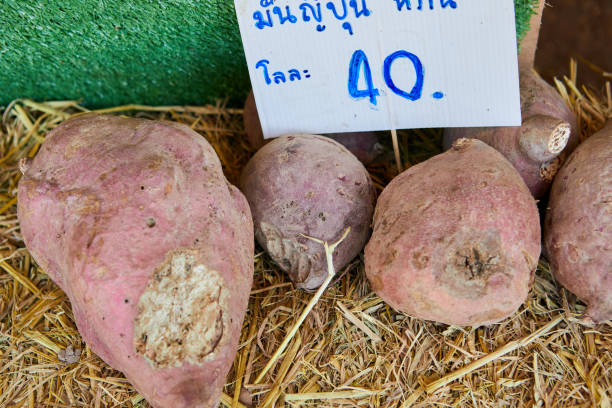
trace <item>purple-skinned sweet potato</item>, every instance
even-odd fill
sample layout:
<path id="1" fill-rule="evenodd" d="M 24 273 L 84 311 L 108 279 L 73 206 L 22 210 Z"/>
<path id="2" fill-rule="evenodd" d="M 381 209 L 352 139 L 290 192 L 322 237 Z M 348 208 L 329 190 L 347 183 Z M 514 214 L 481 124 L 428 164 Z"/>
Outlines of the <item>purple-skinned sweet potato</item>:
<path id="1" fill-rule="evenodd" d="M 540 227 L 537 206 L 527 187 L 515 169 L 501 154 L 477 139 L 459 139 L 448 151 L 410 168 L 392 180 L 379 197 L 375 211 L 372 236 L 365 249 L 365 266 L 367 277 L 374 291 L 392 307 L 414 317 L 455 325 L 482 325 L 500 321 L 516 311 L 525 299 L 532 283 L 540 252 Z"/>
<path id="2" fill-rule="evenodd" d="M 23 176 L 18 188 L 18 215 L 24 240 L 33 257 L 45 271 L 68 295 L 79 332 L 95 353 L 111 366 L 123 372 L 136 389 L 155 407 L 191 408 L 216 407 L 235 354 L 252 284 L 254 239 L 249 207 L 241 192 L 225 180 L 218 157 L 205 139 L 185 125 L 111 116 L 85 115 L 68 120 L 49 133 L 38 154 L 31 163 L 22 163 Z"/>
<path id="3" fill-rule="evenodd" d="M 554 276 L 564 286 L 587 304 L 586 317 L 596 323 L 612 319 L 612 120 L 604 128 L 581 144 L 568 159 L 556 176 L 550 194 L 545 220 L 544 241 L 546 253 Z"/>
<path id="4" fill-rule="evenodd" d="M 385 150 L 383 145 L 379 141 L 376 132 L 351 132 L 349 133 L 335 133 L 323 135 L 332 139 L 343 145 L 361 161 L 365 165 L 371 164 L 382 156 Z M 258 149 L 271 140 L 264 138 L 253 93 L 252 91 L 248 96 L 245 102 L 243 114 L 244 125 L 249 143 L 253 148 Z"/>
<path id="5" fill-rule="evenodd" d="M 340 238 L 347 228 L 352 227 L 349 235 L 336 249 L 333 255 L 335 270 L 340 269 L 355 257 L 362 249 L 369 235 L 375 193 L 369 176 L 365 168 L 346 148 L 329 138 L 313 135 L 290 135 L 274 139 L 257 152 L 248 163 L 241 176 L 240 187 L 249 202 L 253 216 L 256 239 L 272 258 L 289 276 L 299 288 L 314 289 L 320 286 L 327 276 L 326 257 L 322 246 L 300 235 L 304 234 L 324 241 L 333 242 Z"/>
<path id="6" fill-rule="evenodd" d="M 381 162 L 383 158 L 382 154 L 385 152 L 385 148 L 379 141 L 377 134 L 373 132 L 350 132 L 348 133 L 336 133 L 323 135 L 332 139 L 341 144 L 363 163 L 365 166 L 376 162 Z"/>
<path id="7" fill-rule="evenodd" d="M 551 183 L 563 160 L 577 145 L 579 141 L 575 116 L 569 109 L 559 94 L 532 69 L 523 69 L 520 74 L 522 127 L 474 128 L 458 128 L 446 129 L 444 135 L 444 147 L 448 150 L 454 141 L 460 138 L 476 138 L 485 142 L 503 154 L 519 172 L 535 198 L 542 198 L 548 191 Z"/>

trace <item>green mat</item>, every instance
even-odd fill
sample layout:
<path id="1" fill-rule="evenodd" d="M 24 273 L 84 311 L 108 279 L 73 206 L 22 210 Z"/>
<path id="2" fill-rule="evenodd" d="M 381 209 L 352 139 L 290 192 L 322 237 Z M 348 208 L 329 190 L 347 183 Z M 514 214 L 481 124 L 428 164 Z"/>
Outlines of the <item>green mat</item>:
<path id="1" fill-rule="evenodd" d="M 0 107 L 17 98 L 31 98 L 39 100 L 81 99 L 85 106 L 93 108 L 135 103 L 153 105 L 189 104 L 196 105 L 215 102 L 221 98 L 229 98 L 230 105 L 241 105 L 250 87 L 248 75 L 232 0 L 0 0 Z M 518 38 L 526 31 L 534 0 L 516 0 Z"/>

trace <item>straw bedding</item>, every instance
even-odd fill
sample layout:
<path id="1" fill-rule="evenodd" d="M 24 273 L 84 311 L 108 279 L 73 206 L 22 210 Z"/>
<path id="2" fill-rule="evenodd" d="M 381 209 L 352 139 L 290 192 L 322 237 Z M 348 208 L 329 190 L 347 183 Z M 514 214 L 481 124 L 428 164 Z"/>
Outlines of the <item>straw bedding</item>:
<path id="1" fill-rule="evenodd" d="M 255 278 L 238 352 L 221 401 L 223 406 L 414 407 L 437 406 L 494 407 L 519 407 L 612 406 L 612 323 L 589 327 L 580 324 L 579 317 L 585 306 L 553 280 L 546 260 L 542 258 L 528 299 L 516 314 L 497 325 L 475 328 L 448 327 L 407 317 L 388 307 L 372 292 L 364 276 L 363 261 L 360 257 L 337 275 L 282 354 L 259 383 L 256 378 L 285 337 L 313 294 L 295 289 L 263 252 L 255 251 Z M 0 407 L 145 407 L 149 406 L 120 373 L 109 368 L 83 343 L 75 327 L 68 299 L 34 262 L 23 245 L 16 215 L 16 189 L 19 178 L 18 159 L 35 155 L 47 131 L 83 109 L 74 102 L 51 102 L 42 104 L 20 99 L 3 110 L 0 144 Z M 252 152 L 245 142 L 240 111 L 217 106 L 197 107 L 160 107 L 130 106 L 111 109 L 113 113 L 184 122 L 206 137 L 217 150 L 229 179 L 234 183 Z M 595 132 L 612 113 L 610 86 L 601 96 L 577 85 L 575 76 L 556 84 L 579 118 L 583 139 Z M 405 168 L 439 152 L 439 130 L 400 132 L 400 145 Z M 394 166 L 380 165 L 369 169 L 379 190 L 392 178 Z"/>

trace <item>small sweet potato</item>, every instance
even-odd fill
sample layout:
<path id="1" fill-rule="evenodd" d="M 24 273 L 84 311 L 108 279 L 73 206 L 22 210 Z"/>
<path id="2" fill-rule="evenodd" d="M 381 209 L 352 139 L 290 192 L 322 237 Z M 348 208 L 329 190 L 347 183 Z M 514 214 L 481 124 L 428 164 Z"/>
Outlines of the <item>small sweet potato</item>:
<path id="1" fill-rule="evenodd" d="M 477 139 L 459 139 L 448 151 L 410 168 L 392 180 L 379 197 L 375 212 L 373 234 L 365 250 L 365 265 L 367 277 L 374 291 L 394 308 L 414 317 L 456 325 L 481 325 L 496 322 L 512 314 L 526 298 L 540 254 L 540 225 L 536 203 L 519 174 L 501 154 Z"/>
<path id="2" fill-rule="evenodd" d="M 612 122 L 608 122 L 605 128 L 589 138 L 576 149 L 557 174 L 551 190 L 544 225 L 544 241 L 546 253 L 554 276 L 562 285 L 575 294 L 588 305 L 586 317 L 596 323 L 612 319 Z"/>
<path id="3" fill-rule="evenodd" d="M 35 260 L 66 293 L 71 302 L 76 323 L 83 338 L 106 363 L 124 373 L 128 379 L 155 408 L 216 407 L 235 354 L 252 282 L 254 241 L 249 206 L 239 190 L 225 180 L 218 157 L 205 139 L 185 125 L 111 116 L 84 115 L 64 122 L 50 133 L 32 163 L 22 163 L 23 176 L 18 188 L 18 215 L 24 240 Z"/>
<path id="4" fill-rule="evenodd" d="M 552 180 L 562 161 L 578 144 L 578 136 L 575 116 L 565 104 L 561 96 L 532 69 L 523 69 L 520 74 L 522 127 L 474 128 L 461 128 L 445 129 L 444 146 L 448 150 L 454 141 L 460 138 L 476 138 L 485 142 L 503 154 L 516 168 L 535 197 L 541 199 L 548 191 Z"/>
<path id="5" fill-rule="evenodd" d="M 248 163 L 241 176 L 240 187 L 251 206 L 256 239 L 278 265 L 287 272 L 294 283 L 300 288 L 311 289 L 319 287 L 327 275 L 326 258 L 322 246 L 300 235 L 303 234 L 333 243 L 351 226 L 351 231 L 347 238 L 339 245 L 333 255 L 336 271 L 344 266 L 360 252 L 369 236 L 374 197 L 374 190 L 366 169 L 346 148 L 329 138 L 313 135 L 291 135 L 274 139 L 257 152 Z"/>
<path id="6" fill-rule="evenodd" d="M 383 145 L 379 141 L 376 132 L 351 132 L 349 133 L 335 133 L 323 135 L 336 141 L 344 146 L 360 160 L 365 165 L 371 164 L 382 156 L 385 150 Z M 264 138 L 253 93 L 252 91 L 245 101 L 243 117 L 244 125 L 249 143 L 254 149 L 258 149 L 271 140 Z"/>
<path id="7" fill-rule="evenodd" d="M 369 165 L 373 163 L 379 163 L 384 161 L 385 148 L 379 141 L 378 135 L 374 132 L 350 132 L 348 133 L 336 133 L 324 135 L 343 145 L 348 150 L 360 161 L 365 165 Z"/>

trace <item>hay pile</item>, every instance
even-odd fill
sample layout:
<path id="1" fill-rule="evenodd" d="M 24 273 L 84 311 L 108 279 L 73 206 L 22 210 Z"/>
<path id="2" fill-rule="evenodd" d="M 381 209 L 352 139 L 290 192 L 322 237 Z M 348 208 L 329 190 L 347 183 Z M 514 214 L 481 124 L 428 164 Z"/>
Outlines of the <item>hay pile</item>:
<path id="1" fill-rule="evenodd" d="M 420 321 L 395 312 L 372 293 L 364 276 L 361 258 L 340 272 L 283 353 L 259 384 L 254 381 L 287 334 L 312 294 L 295 289 L 263 252 L 255 254 L 255 279 L 238 353 L 228 379 L 222 404 L 228 407 L 260 406 L 385 407 L 465 406 L 470 407 L 520 407 L 612 406 L 612 323 L 591 327 L 579 325 L 577 317 L 584 311 L 584 306 L 554 281 L 545 260 L 541 260 L 529 298 L 516 314 L 499 324 L 477 328 L 460 328 Z M 0 137 L 0 407 L 145 407 L 149 406 L 117 371 L 110 369 L 83 343 L 75 327 L 68 299 L 34 262 L 23 245 L 16 215 L 16 189 L 20 174 L 17 165 L 19 158 L 35 155 L 46 133 L 73 114 L 85 111 L 74 102 L 36 103 L 22 99 L 4 109 Z M 180 121 L 191 126 L 209 140 L 219 154 L 228 178 L 234 183 L 252 151 L 245 145 L 240 111 L 214 107 L 161 107 L 127 106 L 106 111 L 142 117 Z M 583 139 L 595 132 L 612 113 L 611 90 L 600 96 L 576 85 L 576 78 L 564 79 L 557 87 L 579 116 Z M 418 131 L 399 134 L 405 167 L 438 152 L 440 131 Z M 380 189 L 393 174 L 393 165 L 369 169 Z"/>

